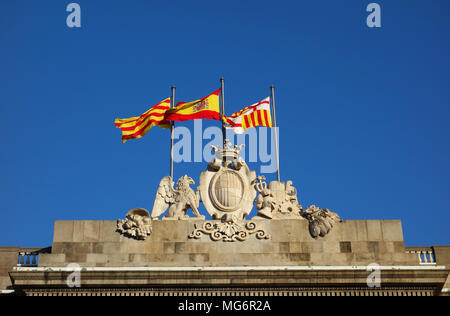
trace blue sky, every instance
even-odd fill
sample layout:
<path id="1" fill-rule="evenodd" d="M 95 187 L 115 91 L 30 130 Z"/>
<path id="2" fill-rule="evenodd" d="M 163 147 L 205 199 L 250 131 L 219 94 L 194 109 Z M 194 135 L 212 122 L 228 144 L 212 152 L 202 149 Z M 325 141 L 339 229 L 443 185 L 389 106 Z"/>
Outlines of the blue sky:
<path id="1" fill-rule="evenodd" d="M 46 246 L 51 245 L 54 219 L 116 220 L 124 217 L 128 209 L 140 206 L 151 210 L 159 180 L 169 172 L 169 132 L 155 127 L 143 138 L 121 144 L 121 132 L 113 126 L 114 119 L 139 115 L 161 100 L 170 96 L 170 85 L 176 85 L 177 101 L 192 101 L 219 89 L 219 77 L 225 77 L 227 115 L 266 97 L 271 83 L 276 86 L 277 118 L 280 129 L 280 165 L 282 180 L 291 179 L 298 190 L 300 203 L 305 206 L 312 204 L 335 211 L 344 219 L 401 219 L 406 245 L 450 244 L 450 126 L 450 18 L 450 3 L 446 0 L 377 1 L 381 6 L 382 28 L 368 28 L 366 7 L 371 1 L 354 0 L 340 1 L 117 1 L 81 0 L 81 28 L 68 28 L 66 22 L 68 1 L 35 1 L 5 0 L 0 3 L 0 168 L 0 246 Z M 175 179 L 187 173 L 198 183 L 198 174 L 206 168 L 206 163 L 175 163 Z M 204 127 L 217 125 L 217 121 L 203 121 Z M 192 129 L 192 121 L 179 124 Z M 266 174 L 268 180 L 275 180 L 276 174 Z M 258 171 L 258 164 L 249 164 Z"/>

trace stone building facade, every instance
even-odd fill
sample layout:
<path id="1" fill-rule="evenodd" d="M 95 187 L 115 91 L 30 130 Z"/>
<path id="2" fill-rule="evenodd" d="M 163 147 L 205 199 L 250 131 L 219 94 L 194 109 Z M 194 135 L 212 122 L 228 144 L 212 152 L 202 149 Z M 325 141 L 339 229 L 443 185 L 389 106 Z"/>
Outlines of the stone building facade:
<path id="1" fill-rule="evenodd" d="M 114 221 L 55 221 L 52 247 L 42 249 L 0 248 L 0 283 L 3 295 L 138 295 L 161 296 L 195 295 L 209 296 L 236 295 L 243 296 L 274 295 L 278 296 L 333 295 L 410 295 L 425 296 L 449 294 L 450 246 L 416 247 L 405 247 L 401 223 L 397 220 L 341 220 L 337 213 L 311 205 L 305 209 L 298 201 L 297 191 L 290 180 L 266 183 L 264 177 L 249 169 L 245 162 L 239 155 L 242 146 L 233 146 L 226 141 L 223 148 L 213 147 L 216 154 L 199 178 L 199 185 L 195 191 L 190 186 L 196 183 L 187 174 L 179 178 L 176 184 L 170 175 L 161 179 L 151 213 L 141 208 L 129 210 L 125 219 Z M 200 201 L 208 213 L 209 220 L 199 212 Z M 247 219 L 254 207 L 258 210 L 257 216 Z M 186 214 L 190 208 L 194 217 Z"/>
<path id="2" fill-rule="evenodd" d="M 180 295 L 211 296 L 233 295 L 248 296 L 268 295 L 283 296 L 399 296 L 408 295 L 421 296 L 450 295 L 450 246 L 414 247 L 405 247 L 400 220 L 347 220 L 336 223 L 327 236 L 312 238 L 307 221 L 295 219 L 255 220 L 257 227 L 265 227 L 262 236 L 250 230 L 243 240 L 217 240 L 206 230 L 196 236 L 192 233 L 204 227 L 206 222 L 214 224 L 220 220 L 191 219 L 187 220 L 152 220 L 150 233 L 145 239 L 133 238 L 118 232 L 117 221 L 55 221 L 53 242 L 50 248 L 32 248 L 6 247 L 0 248 L 0 284 L 3 295 L 120 295 L 176 296 Z"/>

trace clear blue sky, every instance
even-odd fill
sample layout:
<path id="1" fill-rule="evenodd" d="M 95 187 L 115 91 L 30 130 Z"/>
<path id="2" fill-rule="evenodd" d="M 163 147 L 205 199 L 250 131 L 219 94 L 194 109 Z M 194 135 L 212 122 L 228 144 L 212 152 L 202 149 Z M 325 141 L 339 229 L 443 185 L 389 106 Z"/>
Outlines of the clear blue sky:
<path id="1" fill-rule="evenodd" d="M 335 211 L 344 219 L 402 219 L 406 245 L 450 244 L 450 44 L 450 2 L 446 0 L 377 1 L 381 6 L 382 28 L 374 29 L 366 26 L 368 0 L 327 1 L 118 1 L 80 0 L 82 27 L 78 29 L 66 27 L 66 7 L 71 1 L 36 1 L 4 0 L 0 3 L 0 171 L 0 246 L 46 246 L 51 245 L 54 219 L 85 219 L 114 220 L 124 217 L 129 208 L 142 207 L 151 210 L 159 180 L 169 172 L 169 134 L 167 130 L 154 128 L 142 139 L 121 144 L 121 132 L 112 124 L 116 117 L 124 118 L 141 114 L 152 105 L 169 96 L 171 85 L 177 85 L 177 101 L 189 101 L 199 98 L 219 88 L 219 77 L 225 77 L 227 114 L 267 97 L 271 83 L 276 86 L 277 116 L 280 129 L 280 159 L 282 180 L 292 179 L 299 192 L 300 203 L 305 206 L 312 204 Z M 175 165 L 175 178 L 188 173 L 198 183 L 199 172 L 206 168 L 206 163 L 180 163 Z M 267 174 L 269 180 L 275 180 L 275 174 Z M 218 125 L 213 120 L 203 126 Z M 192 129 L 192 123 L 181 124 Z"/>

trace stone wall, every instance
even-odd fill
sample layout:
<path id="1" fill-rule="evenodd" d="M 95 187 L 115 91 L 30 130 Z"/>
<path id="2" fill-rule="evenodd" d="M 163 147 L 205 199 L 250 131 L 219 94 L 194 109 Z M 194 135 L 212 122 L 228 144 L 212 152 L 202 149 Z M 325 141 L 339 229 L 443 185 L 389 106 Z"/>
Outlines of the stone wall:
<path id="1" fill-rule="evenodd" d="M 18 262 L 18 257 L 19 247 L 0 247 L 0 290 L 5 290 L 11 288 L 11 282 L 10 278 L 9 273 L 12 269 L 12 268 L 16 266 Z"/>
<path id="2" fill-rule="evenodd" d="M 54 236 L 51 254 L 40 254 L 39 266 L 60 267 L 72 263 L 90 267 L 177 266 L 181 267 L 204 266 L 333 266 L 358 266 L 376 263 L 382 266 L 401 265 L 418 265 L 417 256 L 405 252 L 401 222 L 397 220 L 350 220 L 337 223 L 330 233 L 322 238 L 312 239 L 308 229 L 308 222 L 304 220 L 259 220 L 271 238 L 259 240 L 255 235 L 249 235 L 245 241 L 226 242 L 222 241 L 212 241 L 209 235 L 204 235 L 199 239 L 187 238 L 192 231 L 203 224 L 203 220 L 175 221 L 153 221 L 152 234 L 145 240 L 137 240 L 123 236 L 116 231 L 116 221 L 55 221 Z"/>
<path id="3" fill-rule="evenodd" d="M 445 246 L 441 245 L 439 246 L 432 246 L 433 250 L 436 260 L 436 264 L 440 265 L 444 265 L 448 267 L 450 267 L 450 246 Z"/>

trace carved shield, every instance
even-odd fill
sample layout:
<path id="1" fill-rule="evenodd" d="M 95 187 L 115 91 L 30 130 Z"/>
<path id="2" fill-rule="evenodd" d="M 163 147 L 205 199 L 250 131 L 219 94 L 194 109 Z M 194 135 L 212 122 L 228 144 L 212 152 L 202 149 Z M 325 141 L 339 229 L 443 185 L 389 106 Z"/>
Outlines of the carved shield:
<path id="1" fill-rule="evenodd" d="M 248 190 L 245 183 L 246 182 L 242 175 L 238 172 L 234 170 L 226 168 L 224 168 L 216 174 L 212 179 L 209 192 L 213 203 L 217 208 L 223 211 L 227 212 L 231 212 L 236 210 L 241 207 L 241 203 Z"/>
<path id="2" fill-rule="evenodd" d="M 229 166 L 221 166 L 217 169 L 209 168 L 200 174 L 200 183 L 199 187 L 202 201 L 209 214 L 215 219 L 221 218 L 226 214 L 231 213 L 241 219 L 248 215 L 252 210 L 254 201 L 256 197 L 256 191 L 252 183 L 256 177 L 256 173 L 248 169 L 247 164 L 236 170 L 233 165 Z"/>

